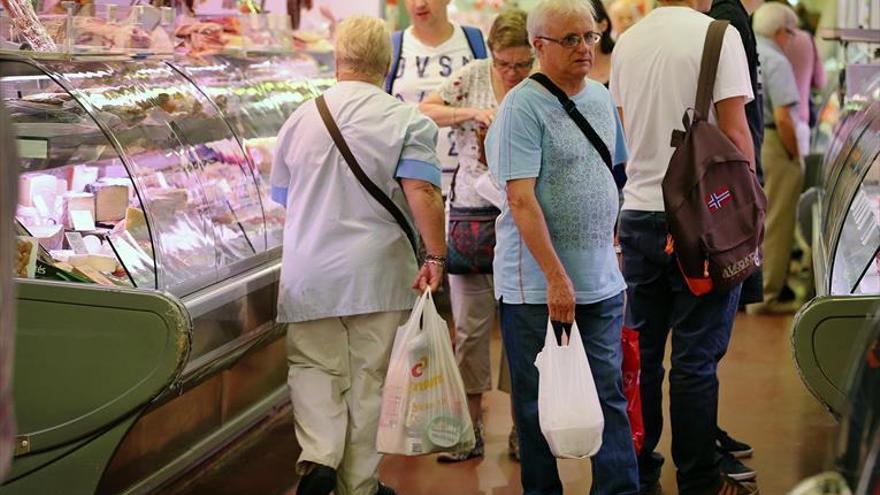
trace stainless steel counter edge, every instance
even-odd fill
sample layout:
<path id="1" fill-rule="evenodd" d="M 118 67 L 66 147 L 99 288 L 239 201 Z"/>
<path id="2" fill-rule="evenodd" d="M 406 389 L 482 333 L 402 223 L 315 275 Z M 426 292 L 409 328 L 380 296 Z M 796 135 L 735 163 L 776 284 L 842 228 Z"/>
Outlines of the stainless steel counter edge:
<path id="1" fill-rule="evenodd" d="M 195 319 L 215 309 L 242 297 L 255 290 L 280 280 L 281 259 L 277 259 L 251 270 L 219 282 L 187 296 L 182 299 L 183 303 L 190 314 L 191 318 Z"/>

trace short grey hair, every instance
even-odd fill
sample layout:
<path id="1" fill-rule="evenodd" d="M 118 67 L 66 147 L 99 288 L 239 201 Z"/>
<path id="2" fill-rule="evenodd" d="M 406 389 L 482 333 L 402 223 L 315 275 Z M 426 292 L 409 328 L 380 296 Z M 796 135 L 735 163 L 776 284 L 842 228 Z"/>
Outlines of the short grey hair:
<path id="1" fill-rule="evenodd" d="M 335 55 L 339 66 L 356 73 L 374 79 L 384 78 L 390 66 L 392 54 L 392 48 L 390 38 L 390 33 L 384 21 L 376 17 L 360 16 L 352 16 L 342 21 L 338 26 L 336 32 L 336 51 Z"/>
<path id="2" fill-rule="evenodd" d="M 787 5 L 782 3 L 771 2 L 765 4 L 755 11 L 753 15 L 753 29 L 756 34 L 768 38 L 772 38 L 777 31 L 785 28 L 796 29 L 798 25 L 798 20 L 794 10 Z"/>
<path id="3" fill-rule="evenodd" d="M 528 13 L 527 24 L 527 28 L 530 42 L 534 45 L 535 38 L 545 35 L 545 31 L 548 22 L 548 18 L 552 16 L 564 17 L 575 16 L 588 16 L 595 24 L 595 12 L 591 3 L 589 0 L 542 0 Z"/>

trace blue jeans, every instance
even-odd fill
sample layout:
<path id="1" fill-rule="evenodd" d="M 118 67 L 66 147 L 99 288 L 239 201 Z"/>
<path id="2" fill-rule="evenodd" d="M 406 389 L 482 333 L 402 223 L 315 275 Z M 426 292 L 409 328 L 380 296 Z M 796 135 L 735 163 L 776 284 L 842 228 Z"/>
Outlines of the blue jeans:
<path id="1" fill-rule="evenodd" d="M 627 296 L 626 326 L 640 332 L 641 370 L 641 395 L 645 433 L 645 442 L 639 461 L 641 489 L 645 490 L 659 480 L 663 457 L 655 452 L 663 427 L 662 386 L 664 375 L 663 361 L 668 335 L 672 333 L 672 347 L 670 380 L 670 415 L 672 431 L 672 454 L 677 470 L 679 493 L 683 495 L 707 493 L 717 486 L 720 474 L 715 453 L 715 442 L 718 396 L 717 364 L 727 350 L 740 292 L 740 286 L 728 292 L 714 291 L 701 297 L 690 294 L 673 255 L 665 254 L 667 230 L 665 214 L 656 212 L 623 211 L 620 220 L 619 236 L 623 252 L 623 272 L 628 285 Z"/>
<path id="2" fill-rule="evenodd" d="M 602 447 L 592 459 L 593 477 L 592 495 L 635 495 L 638 491 L 638 476 L 637 465 L 626 408 L 627 402 L 622 390 L 621 363 L 621 334 L 623 293 L 598 303 L 576 306 L 575 317 L 590 364 L 605 420 Z M 513 407 L 520 444 L 522 495 L 561 495 L 563 491 L 555 459 L 540 430 L 538 415 L 538 371 L 533 362 L 544 345 L 549 314 L 547 305 L 517 304 L 506 304 L 502 301 L 500 310 L 502 335 L 510 369 Z"/>

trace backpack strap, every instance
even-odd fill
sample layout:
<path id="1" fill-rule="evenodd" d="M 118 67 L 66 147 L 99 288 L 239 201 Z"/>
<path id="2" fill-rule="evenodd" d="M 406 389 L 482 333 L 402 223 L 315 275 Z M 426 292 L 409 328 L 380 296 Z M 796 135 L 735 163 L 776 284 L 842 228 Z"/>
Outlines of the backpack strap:
<path id="1" fill-rule="evenodd" d="M 486 59 L 488 56 L 485 43 L 482 32 L 479 28 L 472 26 L 462 26 L 466 38 L 470 49 L 475 59 Z"/>
<path id="2" fill-rule="evenodd" d="M 715 20 L 710 25 L 706 35 L 700 68 L 695 106 L 696 113 L 695 120 L 708 118 L 722 45 L 725 32 L 729 24 L 728 20 Z"/>
<path id="3" fill-rule="evenodd" d="M 354 156 L 331 114 L 323 95 L 319 95 L 315 100 L 317 108 L 324 124 L 339 151 L 345 160 L 353 174 L 371 196 L 389 212 L 404 232 L 410 243 L 417 261 L 419 257 L 417 239 L 403 212 L 394 203 L 365 173 Z"/>
<path id="4" fill-rule="evenodd" d="M 541 72 L 530 75 L 530 79 L 534 80 L 542 85 L 549 91 L 559 100 L 566 112 L 573 120 L 597 151 L 605 163 L 609 170 L 613 174 L 613 166 L 611 154 L 606 144 L 595 131 L 583 115 L 577 108 L 576 104 L 567 96 L 563 90 L 550 80 L 550 78 Z"/>
<path id="5" fill-rule="evenodd" d="M 390 94 L 392 94 L 394 84 L 400 64 L 402 53 L 403 31 L 396 31 L 391 35 L 392 43 L 392 53 L 391 66 L 385 82 L 385 91 Z"/>

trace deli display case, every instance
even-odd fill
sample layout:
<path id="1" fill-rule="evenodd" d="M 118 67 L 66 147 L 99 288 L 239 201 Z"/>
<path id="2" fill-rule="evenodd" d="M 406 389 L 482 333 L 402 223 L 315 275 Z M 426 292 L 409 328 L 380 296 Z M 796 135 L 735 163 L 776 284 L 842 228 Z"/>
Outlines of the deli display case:
<path id="1" fill-rule="evenodd" d="M 37 57 L 0 51 L 0 95 L 9 111 L 20 163 L 16 240 L 24 260 L 17 274 L 17 340 L 14 381 L 18 433 L 12 473 L 0 488 L 0 494 L 67 493 L 145 493 L 158 491 L 287 402 L 284 330 L 275 320 L 284 209 L 271 201 L 267 186 L 277 132 L 294 109 L 334 82 L 308 54 L 279 53 L 202 54 L 198 57 L 151 58 L 147 57 Z"/>
<path id="2" fill-rule="evenodd" d="M 803 217 L 810 225 L 800 225 L 801 232 L 810 231 L 816 297 L 802 308 L 795 317 L 792 338 L 795 362 L 804 381 L 813 394 L 835 415 L 842 415 L 846 401 L 846 381 L 852 370 L 852 357 L 866 340 L 865 334 L 869 331 L 868 322 L 880 307 L 880 187 L 880 69 L 871 81 L 862 88 L 858 95 L 848 95 L 825 155 L 821 173 L 821 187 L 807 193 L 813 197 L 810 214 Z"/>

